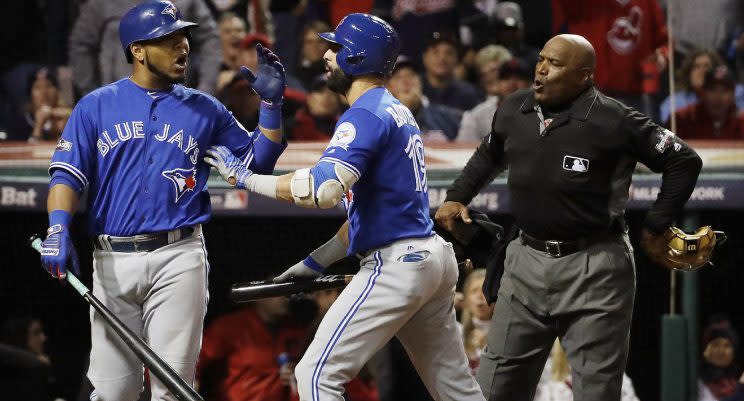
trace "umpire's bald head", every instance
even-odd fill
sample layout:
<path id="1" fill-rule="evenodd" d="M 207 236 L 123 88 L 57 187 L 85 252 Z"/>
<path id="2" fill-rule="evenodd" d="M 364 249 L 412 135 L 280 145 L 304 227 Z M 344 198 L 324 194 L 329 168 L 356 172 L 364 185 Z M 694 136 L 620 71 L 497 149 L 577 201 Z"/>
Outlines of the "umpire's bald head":
<path id="1" fill-rule="evenodd" d="M 594 73 L 596 66 L 596 55 L 593 47 L 587 39 L 580 35 L 562 34 L 551 38 L 545 45 L 539 55 L 535 73 L 535 99 L 542 105 L 549 107 L 554 107 L 569 103 L 589 87 L 593 86 Z"/>

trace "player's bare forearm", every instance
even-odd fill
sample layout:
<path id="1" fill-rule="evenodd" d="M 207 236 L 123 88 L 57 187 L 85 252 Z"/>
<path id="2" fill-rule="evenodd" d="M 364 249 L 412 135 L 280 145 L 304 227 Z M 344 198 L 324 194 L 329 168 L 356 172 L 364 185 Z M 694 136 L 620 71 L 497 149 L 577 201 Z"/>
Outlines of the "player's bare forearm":
<path id="1" fill-rule="evenodd" d="M 73 214 L 76 210 L 78 201 L 78 195 L 74 189 L 69 186 L 62 184 L 58 184 L 53 186 L 50 190 L 47 201 L 47 208 L 48 212 L 56 210 L 63 210 Z"/>
<path id="2" fill-rule="evenodd" d="M 350 243 L 348 235 L 348 230 L 349 222 L 347 219 L 339 229 L 336 234 L 342 241 L 342 242 L 346 245 L 347 249 Z"/>
<path id="3" fill-rule="evenodd" d="M 263 135 L 272 141 L 272 142 L 280 144 L 282 143 L 282 133 L 281 129 L 268 129 L 261 126 L 259 126 L 259 129 Z"/>

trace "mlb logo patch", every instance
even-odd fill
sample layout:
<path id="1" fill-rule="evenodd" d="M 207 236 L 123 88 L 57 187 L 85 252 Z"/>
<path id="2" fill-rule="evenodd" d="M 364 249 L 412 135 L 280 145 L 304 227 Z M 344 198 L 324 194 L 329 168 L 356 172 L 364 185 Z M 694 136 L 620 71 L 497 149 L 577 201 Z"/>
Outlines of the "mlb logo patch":
<path id="1" fill-rule="evenodd" d="M 563 169 L 571 171 L 580 172 L 584 172 L 588 171 L 589 167 L 589 160 L 584 158 L 577 157 L 575 156 L 565 155 L 563 161 Z"/>

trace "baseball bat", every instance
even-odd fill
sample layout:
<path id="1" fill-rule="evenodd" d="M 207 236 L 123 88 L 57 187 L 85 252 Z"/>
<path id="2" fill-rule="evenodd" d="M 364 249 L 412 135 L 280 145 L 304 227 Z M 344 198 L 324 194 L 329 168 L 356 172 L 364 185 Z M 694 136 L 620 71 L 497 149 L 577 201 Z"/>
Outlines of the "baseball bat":
<path id="1" fill-rule="evenodd" d="M 138 357 L 155 377 L 159 379 L 167 389 L 173 393 L 177 399 L 187 401 L 204 401 L 202 397 L 192 388 L 140 338 L 128 328 L 107 308 L 92 293 L 78 278 L 68 271 L 65 278 L 72 286 L 104 319 L 108 325 Z M 34 234 L 29 240 L 30 246 L 41 253 L 42 241 L 38 235 Z"/>
<path id="2" fill-rule="evenodd" d="M 312 280 L 303 280 L 280 283 L 275 283 L 271 280 L 255 281 L 244 283 L 237 283 L 232 286 L 230 297 L 233 302 L 238 303 L 245 303 L 265 298 L 281 296 L 289 296 L 296 293 L 318 291 L 324 289 L 340 288 L 348 284 L 355 275 L 325 275 Z M 461 272 L 466 274 L 473 270 L 473 266 L 471 261 L 468 259 L 458 264 L 458 268 Z"/>
<path id="3" fill-rule="evenodd" d="M 233 302 L 238 303 L 243 303 L 253 301 L 260 299 L 281 296 L 287 296 L 303 292 L 309 292 L 342 287 L 348 284 L 355 275 L 326 275 L 310 280 L 303 280 L 279 283 L 275 283 L 271 280 L 255 281 L 244 283 L 237 283 L 233 285 L 230 296 Z"/>

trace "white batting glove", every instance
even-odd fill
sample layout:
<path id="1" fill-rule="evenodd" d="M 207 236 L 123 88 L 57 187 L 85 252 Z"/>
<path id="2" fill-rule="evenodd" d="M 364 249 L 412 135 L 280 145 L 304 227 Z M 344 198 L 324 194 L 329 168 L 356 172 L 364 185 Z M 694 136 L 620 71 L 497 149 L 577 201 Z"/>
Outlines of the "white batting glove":
<path id="1" fill-rule="evenodd" d="M 273 279 L 273 282 L 278 283 L 290 281 L 301 280 L 310 280 L 319 277 L 323 274 L 323 270 L 316 270 L 309 266 L 305 264 L 306 259 L 299 262 L 289 268 L 284 272 L 280 275 Z"/>
<path id="2" fill-rule="evenodd" d="M 243 165 L 239 159 L 233 155 L 231 151 L 226 146 L 214 146 L 205 152 L 208 155 L 204 157 L 204 161 L 216 169 L 226 182 L 240 189 L 246 189 L 246 183 L 248 178 L 253 175 L 252 171 Z"/>
<path id="3" fill-rule="evenodd" d="M 272 280 L 276 283 L 286 282 L 295 279 L 313 279 L 323 275 L 325 269 L 332 264 L 346 256 L 347 247 L 338 235 L 334 235 L 331 239 L 314 251 L 302 261 L 292 266 L 279 276 Z"/>

